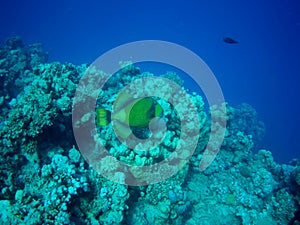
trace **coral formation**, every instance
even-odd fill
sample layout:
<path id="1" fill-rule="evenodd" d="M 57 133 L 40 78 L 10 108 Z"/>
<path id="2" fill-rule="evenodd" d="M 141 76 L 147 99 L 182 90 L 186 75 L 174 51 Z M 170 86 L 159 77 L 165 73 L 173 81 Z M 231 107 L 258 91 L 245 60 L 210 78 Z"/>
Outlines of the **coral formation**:
<path id="1" fill-rule="evenodd" d="M 131 186 L 115 183 L 103 177 L 91 168 L 81 155 L 73 137 L 71 120 L 73 96 L 80 78 L 87 69 L 87 65 L 78 66 L 70 64 L 46 63 L 47 56 L 38 44 L 25 47 L 20 38 L 10 38 L 0 49 L 0 129 L 1 136 L 0 171 L 0 218 L 1 224 L 119 224 L 201 224 L 297 224 L 300 201 L 300 163 L 297 159 L 288 164 L 279 164 L 275 162 L 270 151 L 262 148 L 257 153 L 253 151 L 264 134 L 263 122 L 258 121 L 256 112 L 249 104 L 242 104 L 234 108 L 226 103 L 227 117 L 226 136 L 217 157 L 205 171 L 199 172 L 199 164 L 211 132 L 209 112 L 205 111 L 203 98 L 196 93 L 189 94 L 198 114 L 200 128 L 198 142 L 193 156 L 175 175 L 161 182 L 144 186 Z M 167 128 L 165 136 L 161 144 L 148 152 L 137 149 L 129 149 L 118 141 L 111 125 L 104 127 L 98 127 L 98 134 L 103 144 L 113 157 L 129 165 L 140 166 L 154 165 L 171 155 L 179 142 L 181 131 L 180 119 L 174 106 L 164 99 L 157 99 L 163 109 Z M 111 110 L 118 93 L 125 86 L 141 78 L 155 76 L 149 72 L 145 72 L 131 64 L 126 63 L 124 67 L 107 82 L 97 101 L 97 106 Z M 161 76 L 183 86 L 183 80 L 171 71 Z M 126 181 L 126 174 L 116 171 L 122 181 Z M 170 87 L 166 86 L 158 90 L 167 94 Z M 218 114 L 218 109 L 212 107 L 210 113 Z M 85 115 L 78 123 L 89 119 L 89 115 Z M 142 87 L 146 94 L 152 87 Z M 107 159 L 107 169 L 112 170 L 109 160 Z M 148 132 L 143 129 L 135 132 Z M 87 86 L 95 81 L 89 80 Z M 193 126 L 193 120 L 187 126 Z M 103 73 L 95 70 L 95 74 Z"/>

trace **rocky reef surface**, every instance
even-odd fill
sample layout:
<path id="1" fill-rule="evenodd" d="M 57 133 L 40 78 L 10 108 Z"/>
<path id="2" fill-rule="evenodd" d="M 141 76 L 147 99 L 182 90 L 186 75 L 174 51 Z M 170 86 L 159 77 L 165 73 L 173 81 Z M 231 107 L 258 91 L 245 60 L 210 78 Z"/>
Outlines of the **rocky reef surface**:
<path id="1" fill-rule="evenodd" d="M 197 224 L 201 225 L 212 224 L 299 224 L 300 186 L 300 161 L 296 159 L 287 164 L 279 164 L 274 161 L 271 151 L 260 148 L 255 154 L 254 150 L 264 134 L 264 125 L 257 117 L 256 111 L 249 105 L 244 103 L 234 108 L 226 103 L 226 118 L 227 122 L 226 133 L 222 146 L 216 158 L 205 171 L 199 172 L 199 165 L 210 134 L 210 113 L 218 113 L 216 108 L 206 113 L 203 98 L 196 93 L 189 94 L 197 109 L 200 125 L 199 139 L 195 152 L 187 164 L 175 175 L 161 182 L 144 186 L 131 186 L 115 183 L 105 178 L 91 168 L 81 155 L 73 135 L 72 122 L 72 102 L 78 82 L 87 69 L 88 65 L 63 64 L 58 62 L 47 63 L 47 55 L 38 44 L 25 46 L 20 38 L 16 37 L 7 40 L 0 50 L 0 131 L 1 137 L 0 150 L 0 220 L 2 224 L 134 224 L 138 225 L 155 224 Z M 166 101 L 157 100 L 163 107 L 168 129 L 163 142 L 156 148 L 148 152 L 132 150 L 120 144 L 114 134 L 111 126 L 97 128 L 99 135 L 111 155 L 125 163 L 137 166 L 147 166 L 158 162 L 167 157 L 174 151 L 180 135 L 180 122 L 172 105 Z M 97 103 L 98 107 L 111 108 L 119 89 L 139 78 L 155 76 L 149 72 L 144 72 L 130 63 L 121 69 L 107 84 Z M 175 73 L 167 72 L 160 76 L 170 79 L 183 87 L 183 82 Z"/>

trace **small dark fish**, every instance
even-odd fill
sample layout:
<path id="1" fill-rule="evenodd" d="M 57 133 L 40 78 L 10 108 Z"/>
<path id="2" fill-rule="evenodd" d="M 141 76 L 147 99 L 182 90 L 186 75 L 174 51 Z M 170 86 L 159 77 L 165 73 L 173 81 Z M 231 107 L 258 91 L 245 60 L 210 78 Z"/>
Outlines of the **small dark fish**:
<path id="1" fill-rule="evenodd" d="M 234 44 L 240 43 L 239 42 L 229 37 L 224 37 L 223 40 L 225 43 Z"/>

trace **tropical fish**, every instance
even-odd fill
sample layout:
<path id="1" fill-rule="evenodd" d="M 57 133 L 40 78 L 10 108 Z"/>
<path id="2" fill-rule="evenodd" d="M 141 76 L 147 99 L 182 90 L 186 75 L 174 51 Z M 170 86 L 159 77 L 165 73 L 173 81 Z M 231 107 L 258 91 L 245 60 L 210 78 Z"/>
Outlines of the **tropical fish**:
<path id="1" fill-rule="evenodd" d="M 118 134 L 123 138 L 127 138 L 132 132 L 131 128 L 148 128 L 151 120 L 156 117 L 161 117 L 163 113 L 163 109 L 159 103 L 151 97 L 139 98 L 134 99 L 130 94 L 123 93 L 119 95 L 114 104 L 115 105 L 113 113 L 108 110 L 101 108 L 97 109 L 96 112 L 97 124 L 102 127 L 108 125 L 112 120 L 114 124 L 114 128 Z"/>
<path id="2" fill-rule="evenodd" d="M 229 37 L 225 37 L 224 36 L 223 41 L 230 44 L 235 44 L 239 43 L 239 42 Z"/>

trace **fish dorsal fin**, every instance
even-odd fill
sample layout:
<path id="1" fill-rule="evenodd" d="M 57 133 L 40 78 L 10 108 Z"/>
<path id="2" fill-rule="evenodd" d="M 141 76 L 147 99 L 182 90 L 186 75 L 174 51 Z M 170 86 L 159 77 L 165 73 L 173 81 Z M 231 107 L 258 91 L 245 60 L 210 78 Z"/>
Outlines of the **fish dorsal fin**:
<path id="1" fill-rule="evenodd" d="M 114 103 L 114 111 L 116 112 L 125 108 L 132 102 L 135 100 L 132 95 L 129 94 L 125 92 L 123 92 L 119 94 L 116 99 Z"/>
<path id="2" fill-rule="evenodd" d="M 122 123 L 128 124 L 129 120 L 128 118 L 132 107 L 138 99 L 134 99 L 131 95 L 125 92 L 122 92 L 122 93 L 118 95 L 117 99 L 115 100 L 114 105 L 112 116 L 113 119 L 116 120 L 120 121 Z"/>

